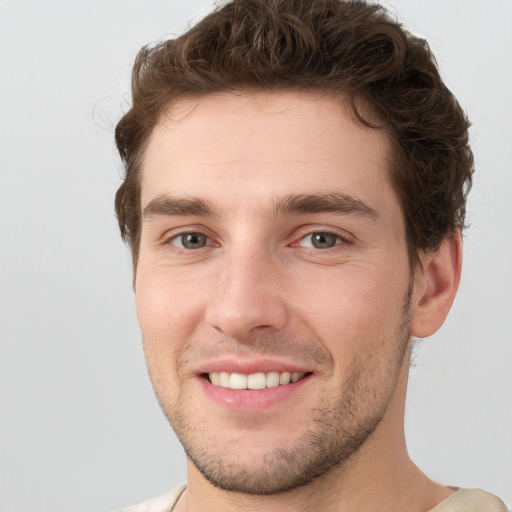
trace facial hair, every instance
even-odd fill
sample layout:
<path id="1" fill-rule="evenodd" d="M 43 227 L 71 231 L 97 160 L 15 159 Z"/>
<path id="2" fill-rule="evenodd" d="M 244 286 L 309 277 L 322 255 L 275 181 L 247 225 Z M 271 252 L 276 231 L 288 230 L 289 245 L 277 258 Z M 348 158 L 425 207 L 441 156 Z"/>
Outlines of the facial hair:
<path id="1" fill-rule="evenodd" d="M 188 457 L 199 471 L 212 485 L 223 490 L 251 495 L 269 495 L 283 493 L 303 486 L 332 470 L 343 466 L 372 435 L 382 418 L 393 395 L 410 341 L 410 308 L 412 291 L 410 288 L 404 298 L 401 319 L 396 329 L 396 349 L 387 360 L 374 361 L 361 357 L 339 387 L 324 394 L 320 403 L 309 411 L 305 419 L 309 424 L 292 448 L 280 448 L 266 451 L 263 446 L 260 455 L 249 464 L 242 462 L 237 454 L 236 439 L 227 446 L 216 446 L 210 442 L 206 442 L 202 434 L 209 426 L 193 424 L 188 408 L 179 405 L 188 403 L 188 396 L 182 390 L 171 407 L 166 398 L 157 394 L 160 404 L 182 444 Z M 264 355 L 290 353 L 298 344 L 272 338 L 262 338 L 251 342 L 250 349 Z M 302 354 L 317 362 L 327 363 L 331 356 L 315 342 L 298 345 Z M 367 377 L 375 372 L 383 374 L 377 383 Z M 209 349 L 211 353 L 224 350 L 221 343 Z M 238 345 L 238 355 L 245 350 L 244 345 Z M 283 347 L 289 347 L 289 351 L 283 353 Z M 189 356 L 183 354 L 183 363 Z M 160 388 L 154 384 L 155 390 Z"/>

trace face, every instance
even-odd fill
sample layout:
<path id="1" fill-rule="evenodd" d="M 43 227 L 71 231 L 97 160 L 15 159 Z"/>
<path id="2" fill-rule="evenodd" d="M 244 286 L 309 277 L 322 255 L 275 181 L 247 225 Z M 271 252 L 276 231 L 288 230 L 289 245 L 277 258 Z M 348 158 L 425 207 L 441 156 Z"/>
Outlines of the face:
<path id="1" fill-rule="evenodd" d="M 196 469 L 219 488 L 253 494 L 275 493 L 298 487 L 340 466 L 363 445 L 386 414 L 393 398 L 409 339 L 410 277 L 402 214 L 388 179 L 389 143 L 385 132 L 365 128 L 352 118 L 340 100 L 313 93 L 271 92 L 247 94 L 224 93 L 183 101 L 153 130 L 145 156 L 141 180 L 143 218 L 136 284 L 136 302 L 149 371 L 158 399 Z"/>

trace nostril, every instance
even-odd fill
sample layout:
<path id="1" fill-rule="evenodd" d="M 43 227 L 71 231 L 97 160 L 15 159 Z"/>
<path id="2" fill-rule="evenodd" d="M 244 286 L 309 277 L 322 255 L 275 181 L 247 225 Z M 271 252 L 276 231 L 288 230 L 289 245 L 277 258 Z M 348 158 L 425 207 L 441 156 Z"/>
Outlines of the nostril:
<path id="1" fill-rule="evenodd" d="M 266 331 L 270 332 L 282 329 L 287 321 L 287 305 L 280 295 L 273 295 L 260 288 L 256 291 L 252 290 L 246 286 L 241 290 L 235 289 L 221 290 L 217 296 L 212 298 L 205 312 L 205 321 L 218 332 L 232 339 L 245 340 L 256 333 L 260 334 Z"/>

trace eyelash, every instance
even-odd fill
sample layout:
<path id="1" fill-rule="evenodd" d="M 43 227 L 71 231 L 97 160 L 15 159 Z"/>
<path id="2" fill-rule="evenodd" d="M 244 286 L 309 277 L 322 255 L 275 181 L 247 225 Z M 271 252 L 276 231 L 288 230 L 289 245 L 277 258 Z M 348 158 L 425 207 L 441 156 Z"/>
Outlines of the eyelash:
<path id="1" fill-rule="evenodd" d="M 288 246 L 295 247 L 301 247 L 306 250 L 317 252 L 318 251 L 326 252 L 331 249 L 335 250 L 339 246 L 354 244 L 350 238 L 332 230 L 324 229 L 315 229 L 306 232 L 306 230 L 292 243 Z M 177 233 L 173 233 L 172 236 L 166 237 L 164 241 L 164 245 L 171 245 L 177 252 L 185 254 L 190 254 L 205 248 L 218 245 L 214 242 L 212 238 L 205 233 L 202 229 L 195 230 L 191 229 Z M 311 239 L 311 246 L 304 246 L 300 244 L 309 237 L 312 237 L 316 235 L 324 235 L 336 238 L 334 245 L 322 248 L 313 246 L 314 244 Z M 188 248 L 183 246 L 183 237 L 188 235 L 197 235 L 206 237 L 206 244 L 197 248 Z M 176 245 L 175 241 L 181 239 L 181 246 Z"/>
<path id="2" fill-rule="evenodd" d="M 335 242 L 333 246 L 321 248 L 319 247 L 307 247 L 303 246 L 304 248 L 314 250 L 319 250 L 326 251 L 330 249 L 333 249 L 338 246 L 352 243 L 349 239 L 336 232 L 325 230 L 320 229 L 305 234 L 298 239 L 298 241 L 291 245 L 299 245 L 307 239 L 310 238 L 311 241 L 311 245 L 314 245 L 313 238 L 316 235 L 322 235 L 335 238 Z"/>
<path id="3" fill-rule="evenodd" d="M 202 249 L 205 247 L 217 245 L 211 240 L 213 239 L 201 230 L 188 230 L 178 233 L 172 234 L 172 236 L 168 237 L 164 240 L 164 244 L 172 245 L 175 249 L 184 253 L 188 253 Z M 203 236 L 207 239 L 205 245 L 195 249 L 191 248 L 184 247 L 182 242 L 181 247 L 172 242 L 178 239 L 184 240 L 182 238 L 188 235 L 196 235 Z"/>

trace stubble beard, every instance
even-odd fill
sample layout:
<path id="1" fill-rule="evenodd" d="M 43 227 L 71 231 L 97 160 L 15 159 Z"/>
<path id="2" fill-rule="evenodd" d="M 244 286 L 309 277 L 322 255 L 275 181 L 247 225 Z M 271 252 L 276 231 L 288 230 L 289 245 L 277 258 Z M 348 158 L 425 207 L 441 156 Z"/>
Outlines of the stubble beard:
<path id="1" fill-rule="evenodd" d="M 161 406 L 182 444 L 188 457 L 199 471 L 212 485 L 223 490 L 251 495 L 269 495 L 287 492 L 308 484 L 317 478 L 336 468 L 343 468 L 371 436 L 383 417 L 393 394 L 410 340 L 410 306 L 412 291 L 408 290 L 404 299 L 402 320 L 397 328 L 397 348 L 394 357 L 382 364 L 388 364 L 384 382 L 370 383 L 366 377 L 369 371 L 360 364 L 344 382 L 343 393 L 323 400 L 321 406 L 310 411 L 309 420 L 311 424 L 292 448 L 281 448 L 262 453 L 258 461 L 255 457 L 250 464 L 239 461 L 236 444 L 218 447 L 204 441 L 196 432 L 208 427 L 192 425 L 184 407 L 169 407 L 157 392 Z M 176 402 L 187 403 L 186 397 L 182 397 Z"/>

